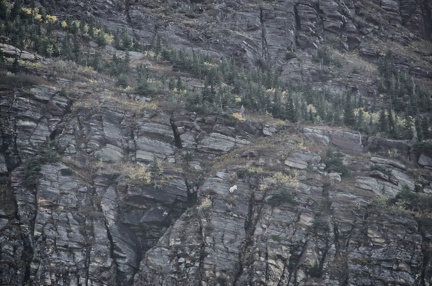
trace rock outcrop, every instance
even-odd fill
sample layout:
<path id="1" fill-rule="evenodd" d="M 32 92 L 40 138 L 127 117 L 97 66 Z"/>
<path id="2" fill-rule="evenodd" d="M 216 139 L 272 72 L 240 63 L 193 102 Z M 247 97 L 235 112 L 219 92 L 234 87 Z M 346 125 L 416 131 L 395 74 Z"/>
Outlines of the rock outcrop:
<path id="1" fill-rule="evenodd" d="M 139 95 L 130 90 L 116 87 L 113 78 L 68 61 L 46 59 L 1 43 L 0 48 L 9 60 L 19 53 L 21 61 L 31 62 L 19 82 L 7 72 L 0 85 L 0 285 L 348 285 L 432 285 L 432 223 L 430 218 L 432 187 L 432 160 L 427 153 L 414 155 L 411 142 L 368 136 L 360 132 L 334 127 L 305 126 L 284 121 L 270 122 L 250 116 L 235 118 L 229 109 L 214 114 L 186 111 L 182 103 L 175 107 L 164 105 L 164 94 Z M 286 83 L 311 82 L 311 89 L 341 96 L 347 91 L 378 98 L 378 81 L 373 73 L 364 79 L 338 76 L 331 80 L 322 75 L 312 62 L 318 49 L 331 46 L 335 53 L 356 51 L 358 57 L 350 59 L 366 66 L 384 56 L 379 44 L 394 44 L 396 53 L 414 41 L 431 38 L 431 1 L 305 1 L 100 1 L 44 1 L 36 4 L 61 14 L 97 20 L 110 30 L 125 29 L 141 46 L 152 45 L 159 37 L 163 44 L 179 49 L 200 51 L 214 59 L 230 57 L 246 68 L 266 69 L 271 66 Z M 431 67 L 419 64 L 418 58 L 431 58 L 417 50 L 413 57 L 401 53 L 397 66 L 422 80 L 430 79 Z M 157 64 L 159 78 L 165 80 L 163 72 L 173 73 L 175 68 L 157 58 L 150 58 L 139 52 L 130 52 L 133 63 Z M 109 46 L 104 49 L 108 56 L 127 54 Z M 331 150 L 339 150 L 336 158 L 330 158 Z M 192 81 L 187 73 L 182 73 L 182 78 Z M 185 88 L 185 96 L 193 90 Z"/>

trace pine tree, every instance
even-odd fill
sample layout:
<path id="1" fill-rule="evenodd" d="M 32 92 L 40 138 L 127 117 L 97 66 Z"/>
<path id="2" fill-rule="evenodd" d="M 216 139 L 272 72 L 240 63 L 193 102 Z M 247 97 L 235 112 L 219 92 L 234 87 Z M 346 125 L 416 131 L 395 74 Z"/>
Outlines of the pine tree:
<path id="1" fill-rule="evenodd" d="M 176 88 L 179 92 L 180 91 L 184 88 L 183 87 L 182 81 L 180 76 L 177 77 Z"/>
<path id="2" fill-rule="evenodd" d="M 408 139 L 409 140 L 413 138 L 413 133 L 412 126 L 413 124 L 411 116 L 405 115 L 405 122 L 403 128 L 403 135 L 404 139 Z"/>
<path id="3" fill-rule="evenodd" d="M 423 130 L 421 124 L 421 119 L 418 117 L 416 117 L 415 122 L 415 126 L 417 134 L 417 138 L 418 142 L 420 142 L 424 140 Z"/>
<path id="4" fill-rule="evenodd" d="M 347 95 L 345 99 L 344 112 L 343 114 L 344 122 L 347 126 L 354 126 L 356 122 L 352 101 L 349 95 Z"/>
<path id="5" fill-rule="evenodd" d="M 388 131 L 388 127 L 387 118 L 385 113 L 385 109 L 383 108 L 382 107 L 380 114 L 378 122 L 379 124 L 379 131 L 382 132 L 386 132 Z"/>
<path id="6" fill-rule="evenodd" d="M 421 128 L 423 133 L 424 139 L 430 139 L 431 137 L 431 133 L 429 129 L 429 123 L 427 117 L 423 117 L 421 123 Z"/>
<path id="7" fill-rule="evenodd" d="M 128 50 L 132 48 L 132 41 L 127 33 L 127 31 L 125 30 L 123 30 L 121 36 L 122 45 L 123 49 Z"/>
<path id="8" fill-rule="evenodd" d="M 281 99 L 279 91 L 276 90 L 274 93 L 273 100 L 272 109 L 272 113 L 273 117 L 278 118 L 284 119 Z"/>
<path id="9" fill-rule="evenodd" d="M 389 108 L 388 111 L 387 116 L 388 114 L 388 124 L 389 134 L 391 137 L 396 139 L 397 137 L 397 131 L 394 116 L 393 118 L 393 113 L 391 108 Z"/>
<path id="10" fill-rule="evenodd" d="M 103 67 L 102 56 L 100 52 L 96 52 L 93 56 L 89 62 L 90 66 L 92 66 L 94 70 L 98 71 L 102 71 Z"/>
<path id="11" fill-rule="evenodd" d="M 10 18 L 11 20 L 15 20 L 20 14 L 21 13 L 21 9 L 22 5 L 21 0 L 16 0 L 15 2 L 14 0 L 14 5 L 13 5 L 11 10 L 10 13 Z"/>
<path id="12" fill-rule="evenodd" d="M 295 123 L 296 121 L 297 123 L 297 117 L 294 104 L 293 99 L 291 95 L 292 94 L 290 94 L 287 99 L 286 106 L 286 118 L 290 121 Z"/>
<path id="13" fill-rule="evenodd" d="M 19 63 L 19 57 L 17 56 L 15 56 L 11 69 L 11 72 L 14 73 L 15 73 L 19 72 L 20 68 Z"/>
<path id="14" fill-rule="evenodd" d="M 311 108 L 310 110 L 309 108 L 309 121 L 312 123 L 314 123 L 315 119 L 314 121 L 314 115 Z"/>
<path id="15" fill-rule="evenodd" d="M 170 78 L 168 83 L 168 87 L 170 90 L 174 90 L 175 86 L 175 80 L 172 78 Z"/>
<path id="16" fill-rule="evenodd" d="M 118 86 L 124 88 L 128 87 L 127 78 L 125 74 L 121 74 L 118 76 L 117 85 Z"/>
<path id="17" fill-rule="evenodd" d="M 8 10 L 7 6 L 4 0 L 1 0 L 0 3 L 0 19 L 2 20 L 6 20 L 8 15 L 7 16 Z"/>
<path id="18" fill-rule="evenodd" d="M 304 99 L 303 99 L 300 106 L 301 107 L 300 110 L 300 116 L 303 121 L 306 121 L 307 120 L 308 112 L 306 103 Z"/>
<path id="19" fill-rule="evenodd" d="M 156 42 L 154 46 L 154 52 L 157 54 L 159 54 L 161 51 L 162 50 L 161 39 L 160 35 L 157 35 L 156 38 Z"/>
<path id="20" fill-rule="evenodd" d="M 118 30 L 114 32 L 113 37 L 113 44 L 116 49 L 120 49 L 122 48 L 121 43 L 121 41 Z"/>
<path id="21" fill-rule="evenodd" d="M 98 32 L 96 36 L 96 42 L 100 47 L 104 47 L 106 44 L 107 43 L 105 38 L 105 34 L 102 30 Z"/>
<path id="22" fill-rule="evenodd" d="M 92 24 L 89 24 L 88 27 L 88 34 L 91 39 L 93 39 L 95 35 L 94 34 L 94 28 Z"/>
<path id="23" fill-rule="evenodd" d="M 4 54 L 2 49 L 0 49 L 0 67 L 2 67 L 5 62 L 5 59 Z"/>
<path id="24" fill-rule="evenodd" d="M 362 108 L 361 107 L 358 111 L 357 119 L 356 121 L 356 125 L 359 130 L 363 130 L 364 124 L 364 112 Z"/>

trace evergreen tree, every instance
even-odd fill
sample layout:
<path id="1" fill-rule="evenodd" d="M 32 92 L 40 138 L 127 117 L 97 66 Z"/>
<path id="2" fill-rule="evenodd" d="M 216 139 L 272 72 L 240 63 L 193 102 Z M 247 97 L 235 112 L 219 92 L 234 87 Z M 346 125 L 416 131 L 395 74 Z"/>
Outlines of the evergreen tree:
<path id="1" fill-rule="evenodd" d="M 292 94 L 290 94 L 287 99 L 286 106 L 286 117 L 289 121 L 293 122 L 297 122 L 297 117 L 296 113 L 293 99 L 291 95 Z"/>
<path id="2" fill-rule="evenodd" d="M 7 16 L 8 10 L 5 0 L 1 0 L 0 3 L 0 19 L 2 20 L 6 20 L 8 15 Z"/>
<path id="3" fill-rule="evenodd" d="M 117 85 L 118 86 L 124 88 L 128 87 L 127 78 L 125 74 L 121 74 L 118 76 Z"/>
<path id="4" fill-rule="evenodd" d="M 95 35 L 94 34 L 94 29 L 93 25 L 89 24 L 88 27 L 88 34 L 91 39 L 93 39 Z"/>
<path id="5" fill-rule="evenodd" d="M 150 93 L 150 89 L 149 85 L 148 80 L 145 75 L 139 75 L 137 81 L 138 84 L 137 87 L 136 91 L 138 94 L 145 95 Z"/>
<path id="6" fill-rule="evenodd" d="M 10 12 L 10 19 L 13 20 L 14 20 L 20 15 L 21 11 L 22 4 L 21 0 L 15 0 Z"/>
<path id="7" fill-rule="evenodd" d="M 388 111 L 387 116 L 388 114 L 388 126 L 389 134 L 391 137 L 396 139 L 397 137 L 397 131 L 394 116 L 393 118 L 393 113 L 391 108 L 389 108 Z"/>
<path id="8" fill-rule="evenodd" d="M 361 107 L 358 111 L 358 117 L 357 115 L 356 125 L 359 130 L 363 131 L 364 123 L 364 112 L 362 108 Z"/>
<path id="9" fill-rule="evenodd" d="M 403 135 L 404 139 L 408 139 L 409 140 L 413 138 L 413 133 L 412 126 L 413 124 L 411 116 L 405 115 L 405 123 L 403 127 Z"/>
<path id="10" fill-rule="evenodd" d="M 305 121 L 307 120 L 308 112 L 306 103 L 304 99 L 303 99 L 300 106 L 301 106 L 300 111 L 300 115 L 301 119 Z"/>
<path id="11" fill-rule="evenodd" d="M 102 56 L 100 52 L 96 52 L 93 56 L 89 62 L 89 64 L 94 70 L 98 71 L 102 71 L 103 67 L 103 65 Z"/>
<path id="12" fill-rule="evenodd" d="M 272 112 L 273 117 L 278 118 L 284 119 L 286 117 L 283 115 L 282 104 L 281 99 L 279 91 L 276 90 L 274 93 L 273 99 Z"/>
<path id="13" fill-rule="evenodd" d="M 179 92 L 180 91 L 184 88 L 183 87 L 182 81 L 180 76 L 177 77 L 176 88 Z"/>
<path id="14" fill-rule="evenodd" d="M 12 73 L 16 73 L 19 72 L 20 67 L 19 64 L 19 60 L 18 62 L 19 58 L 17 54 L 14 59 L 13 63 L 11 67 L 11 71 Z"/>
<path id="15" fill-rule="evenodd" d="M 352 101 L 349 95 L 346 95 L 345 100 L 344 110 L 343 112 L 344 124 L 346 124 L 348 126 L 354 126 L 356 122 Z"/>
<path id="16" fill-rule="evenodd" d="M 161 50 L 162 50 L 161 39 L 160 35 L 157 35 L 156 37 L 156 41 L 155 41 L 156 43 L 154 45 L 154 51 L 156 54 L 160 54 Z"/>
<path id="17" fill-rule="evenodd" d="M 310 110 L 309 108 L 309 121 L 312 123 L 314 123 L 315 119 L 314 121 L 314 115 L 311 108 Z"/>
<path id="18" fill-rule="evenodd" d="M 170 78 L 168 83 L 168 87 L 170 90 L 174 90 L 175 86 L 175 80 L 172 78 Z"/>
<path id="19" fill-rule="evenodd" d="M 421 121 L 421 128 L 423 133 L 424 139 L 430 139 L 431 137 L 431 133 L 429 129 L 429 124 L 428 119 L 427 117 L 423 117 Z"/>
<path id="20" fill-rule="evenodd" d="M 2 49 L 0 49 L 0 67 L 3 66 L 4 62 L 5 64 L 5 59 L 4 54 Z"/>
<path id="21" fill-rule="evenodd" d="M 116 49 L 120 49 L 122 48 L 121 43 L 121 41 L 118 30 L 114 32 L 113 37 L 113 44 Z"/>
<path id="22" fill-rule="evenodd" d="M 76 35 L 73 39 L 73 47 L 74 61 L 79 62 L 79 61 L 81 57 L 81 50 L 80 43 L 77 36 Z"/>
<path id="23" fill-rule="evenodd" d="M 386 132 L 388 131 L 388 127 L 387 118 L 385 113 L 385 109 L 383 108 L 382 107 L 380 114 L 378 122 L 379 124 L 379 131 L 382 132 Z"/>
<path id="24" fill-rule="evenodd" d="M 98 32 L 96 36 L 96 42 L 100 47 L 104 47 L 106 44 L 107 43 L 105 38 L 105 34 L 102 30 Z"/>
<path id="25" fill-rule="evenodd" d="M 415 126 L 417 134 L 417 138 L 418 142 L 420 142 L 424 140 L 423 130 L 421 124 L 421 119 L 418 117 L 416 117 L 415 122 Z"/>
<path id="26" fill-rule="evenodd" d="M 133 44 L 131 39 L 127 33 L 127 31 L 125 30 L 123 30 L 121 36 L 122 45 L 123 49 L 128 50 L 130 50 L 132 48 L 132 44 Z"/>

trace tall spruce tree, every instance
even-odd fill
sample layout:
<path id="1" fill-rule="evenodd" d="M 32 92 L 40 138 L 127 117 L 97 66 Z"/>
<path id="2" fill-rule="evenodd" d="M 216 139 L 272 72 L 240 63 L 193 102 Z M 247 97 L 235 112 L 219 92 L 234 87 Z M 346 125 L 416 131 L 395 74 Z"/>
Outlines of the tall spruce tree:
<path id="1" fill-rule="evenodd" d="M 286 106 L 286 115 L 288 120 L 292 122 L 297 122 L 297 117 L 295 108 L 293 99 L 291 94 L 290 94 L 287 99 Z"/>
<path id="2" fill-rule="evenodd" d="M 6 20 L 8 15 L 8 9 L 5 1 L 3 0 L 1 0 L 0 3 L 0 19 L 2 20 Z"/>
<path id="3" fill-rule="evenodd" d="M 393 113 L 391 108 L 389 108 L 387 113 L 388 117 L 388 128 L 389 134 L 391 137 L 396 139 L 398 137 L 396 124 L 395 123 L 395 118 L 393 117 Z"/>
<path id="4" fill-rule="evenodd" d="M 383 107 L 380 112 L 379 119 L 378 118 L 379 130 L 381 132 L 387 132 L 388 130 L 388 126 L 387 119 L 386 115 L 385 110 Z"/>
<path id="5" fill-rule="evenodd" d="M 356 122 L 356 119 L 354 113 L 353 103 L 350 96 L 346 94 L 344 108 L 343 112 L 344 124 L 346 124 L 348 126 L 354 126 Z"/>
<path id="6" fill-rule="evenodd" d="M 425 115 L 422 119 L 421 124 L 421 128 L 423 133 L 424 139 L 430 139 L 431 137 L 431 133 L 429 129 L 429 124 L 428 119 Z"/>
<path id="7" fill-rule="evenodd" d="M 422 142 L 424 139 L 423 130 L 421 124 L 421 118 L 417 116 L 415 120 L 415 127 L 417 134 L 417 138 L 418 142 Z"/>

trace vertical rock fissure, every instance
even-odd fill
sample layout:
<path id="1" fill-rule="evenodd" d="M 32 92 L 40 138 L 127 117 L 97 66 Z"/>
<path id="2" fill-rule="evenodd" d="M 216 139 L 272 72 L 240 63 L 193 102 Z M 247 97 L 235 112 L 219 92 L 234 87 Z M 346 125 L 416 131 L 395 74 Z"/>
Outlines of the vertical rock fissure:
<path id="1" fill-rule="evenodd" d="M 301 29 L 301 22 L 300 17 L 298 11 L 298 5 L 300 4 L 296 3 L 294 6 L 294 13 L 295 19 L 296 31 L 302 30 Z"/>
<path id="2" fill-rule="evenodd" d="M 114 274 L 115 273 L 117 273 L 118 269 L 119 269 L 117 261 L 115 255 L 115 246 L 113 238 L 108 225 L 106 221 L 104 221 L 104 224 L 106 229 L 107 237 L 109 242 L 110 250 L 110 256 L 112 259 L 115 266 Z M 116 283 L 118 283 L 121 281 L 117 281 L 117 276 L 116 274 L 115 278 Z"/>
<path id="3" fill-rule="evenodd" d="M 129 27 L 133 27 L 134 25 L 131 17 L 130 14 L 131 0 L 126 0 L 125 3 L 125 13 L 127 21 Z M 135 42 L 138 39 L 138 35 L 136 34 L 135 29 L 132 28 L 132 32 L 134 37 Z"/>
<path id="4" fill-rule="evenodd" d="M 425 30 L 426 34 L 426 38 L 430 40 L 432 39 L 432 10 L 431 12 L 432 7 L 429 6 L 432 5 L 432 4 L 428 4 L 431 2 L 428 0 L 423 0 L 423 2 L 424 10 L 423 8 L 424 14 Z"/>
<path id="5" fill-rule="evenodd" d="M 288 285 L 297 285 L 297 272 L 300 267 L 302 259 L 306 252 L 309 242 L 308 236 L 306 234 L 305 241 L 300 247 L 301 251 L 299 255 L 294 254 L 298 250 L 294 247 L 290 250 L 290 255 L 288 267 L 289 272 L 288 279 Z"/>
<path id="6" fill-rule="evenodd" d="M 184 179 L 187 190 L 187 198 L 188 204 L 189 206 L 193 206 L 197 201 L 197 194 L 196 189 L 197 189 L 201 186 L 193 186 L 186 177 L 184 174 Z"/>
<path id="7" fill-rule="evenodd" d="M 261 34 L 261 40 L 262 52 L 261 56 L 266 62 L 266 64 L 269 64 L 269 56 L 268 45 L 266 35 L 265 19 L 264 18 L 263 9 L 264 8 L 260 7 L 260 16 Z"/>
<path id="8" fill-rule="evenodd" d="M 176 125 L 173 119 L 174 118 L 170 118 L 170 125 L 172 129 L 175 142 L 175 146 L 180 149 L 182 148 L 182 143 L 181 138 Z"/>
<path id="9" fill-rule="evenodd" d="M 24 262 L 25 268 L 24 275 L 23 284 L 26 285 L 31 282 L 31 263 L 33 259 L 34 251 L 34 237 L 33 237 L 35 225 L 36 217 L 38 209 L 37 198 L 37 187 L 34 196 L 34 205 L 35 207 L 34 214 L 32 214 L 30 219 L 28 223 L 29 225 L 29 233 L 23 233 L 21 229 L 21 238 L 23 242 L 24 249 L 21 258 Z M 19 222 L 22 223 L 22 221 Z"/>
<path id="10" fill-rule="evenodd" d="M 204 281 L 205 273 L 204 260 L 206 255 L 205 254 L 205 250 L 206 246 L 204 228 L 202 222 L 202 218 L 201 218 L 197 221 L 199 221 L 199 230 L 201 242 L 200 248 L 199 261 L 199 266 L 198 273 L 200 281 Z"/>
<path id="11" fill-rule="evenodd" d="M 243 242 L 240 248 L 238 263 L 238 270 L 234 278 L 233 286 L 234 284 L 235 286 L 243 274 L 243 268 L 252 264 L 253 262 L 253 257 L 251 247 L 253 246 L 254 236 L 257 224 L 260 219 L 264 201 L 261 201 L 258 205 L 255 198 L 255 194 L 253 191 L 249 199 L 248 210 L 248 214 L 245 220 L 245 227 L 244 225 L 245 233 L 245 237 Z M 252 284 L 253 274 L 253 270 L 248 275 L 248 285 Z M 265 197 L 267 192 L 265 190 L 264 197 Z"/>
<path id="12" fill-rule="evenodd" d="M 88 282 L 90 277 L 90 272 L 91 254 L 91 250 L 93 243 L 93 241 L 87 241 L 86 249 L 85 268 L 85 274 L 86 278 L 85 281 L 85 285 L 88 286 Z M 87 239 L 94 238 L 94 232 L 91 236 L 89 232 L 88 234 L 87 232 L 85 236 Z M 94 228 L 92 219 L 91 221 L 90 219 L 90 228 L 92 232 L 93 232 Z M 87 231 L 87 229 L 86 228 L 86 233 Z"/>
<path id="13" fill-rule="evenodd" d="M 431 263 L 432 259 L 432 248 L 431 250 L 432 240 L 427 236 L 427 232 L 428 232 L 425 228 L 424 222 L 417 220 L 419 227 L 419 231 L 422 236 L 422 241 L 421 248 L 423 256 L 421 271 L 419 279 L 420 279 L 419 284 L 420 286 L 424 286 L 429 285 L 429 282 L 432 277 L 432 271 L 430 268 Z"/>

